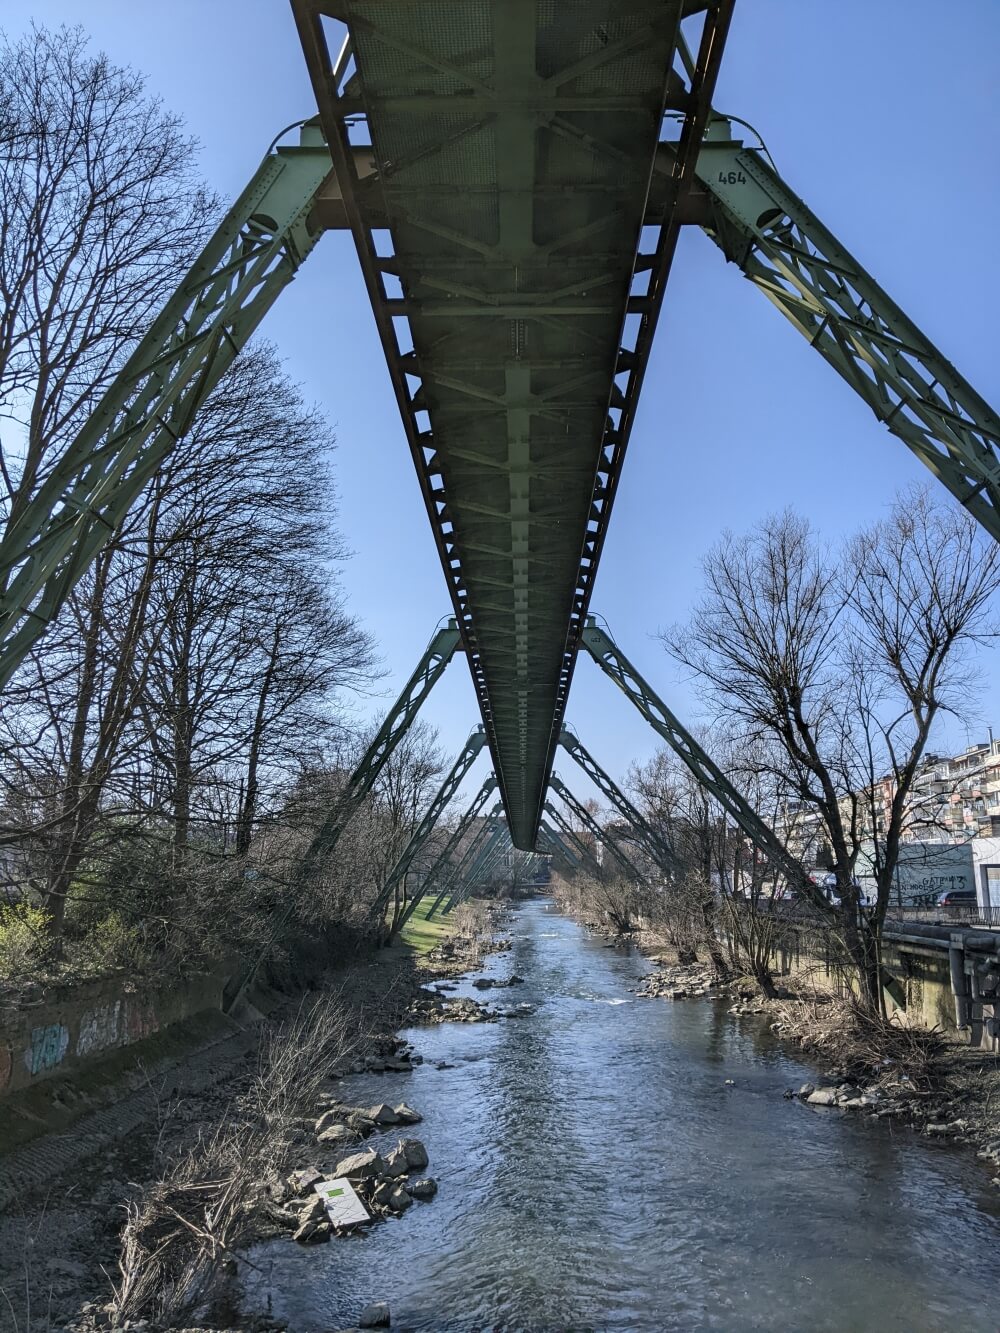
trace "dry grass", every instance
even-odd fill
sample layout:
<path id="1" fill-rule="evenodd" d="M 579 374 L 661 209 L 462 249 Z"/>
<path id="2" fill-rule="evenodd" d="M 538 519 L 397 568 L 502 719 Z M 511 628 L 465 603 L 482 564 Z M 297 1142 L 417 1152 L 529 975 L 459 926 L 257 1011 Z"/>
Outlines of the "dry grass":
<path id="1" fill-rule="evenodd" d="M 888 1087 L 904 1078 L 913 1089 L 929 1091 L 935 1083 L 946 1044 L 940 1030 L 910 1027 L 895 1017 L 884 1019 L 868 1013 L 853 997 L 835 998 L 817 992 L 800 999 L 776 1003 L 778 1018 L 772 1028 L 781 1035 L 792 1037 L 800 1046 L 851 1078 Z"/>
<path id="2" fill-rule="evenodd" d="M 120 1276 L 114 1288 L 113 1307 L 117 1319 L 154 1318 L 167 1324 L 185 1318 L 211 1298 L 226 1260 L 238 1259 L 237 1252 L 252 1239 L 260 1213 L 274 1208 L 270 1191 L 293 1164 L 295 1121 L 314 1107 L 322 1083 L 358 1044 L 361 1034 L 339 994 L 316 997 L 292 1019 L 265 1039 L 251 1087 L 234 1102 L 226 1119 L 129 1208 L 119 1258 Z"/>

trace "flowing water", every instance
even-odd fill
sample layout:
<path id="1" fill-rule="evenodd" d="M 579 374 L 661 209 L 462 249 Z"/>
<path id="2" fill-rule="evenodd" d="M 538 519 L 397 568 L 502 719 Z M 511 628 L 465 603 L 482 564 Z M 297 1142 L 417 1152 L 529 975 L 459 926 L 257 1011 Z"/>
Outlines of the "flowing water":
<path id="1" fill-rule="evenodd" d="M 369 1300 L 388 1300 L 394 1329 L 447 1331 L 666 1330 L 798 1330 L 996 1333 L 1000 1325 L 1000 1206 L 986 1170 L 968 1156 L 900 1129 L 807 1108 L 780 1095 L 813 1072 L 780 1049 L 759 1020 L 733 1018 L 720 1002 L 635 999 L 631 991 L 650 966 L 641 956 L 606 946 L 540 899 L 521 906 L 512 920 L 513 949 L 488 959 L 488 974 L 518 973 L 526 984 L 484 996 L 464 982 L 458 993 L 537 1006 L 530 1016 L 477 1025 L 448 1024 L 407 1033 L 426 1062 L 409 1075 L 361 1076 L 343 1080 L 344 1098 L 359 1103 L 403 1098 L 426 1118 L 416 1131 L 428 1148 L 439 1195 L 357 1238 L 305 1249 L 285 1241 L 257 1247 L 254 1307 L 268 1294 L 296 1333 L 315 1333 L 350 1325 Z"/>

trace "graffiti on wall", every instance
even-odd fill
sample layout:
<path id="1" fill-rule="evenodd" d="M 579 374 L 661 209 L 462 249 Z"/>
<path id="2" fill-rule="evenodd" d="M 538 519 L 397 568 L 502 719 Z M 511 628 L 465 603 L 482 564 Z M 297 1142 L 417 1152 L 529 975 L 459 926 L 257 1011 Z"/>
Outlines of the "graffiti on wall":
<path id="1" fill-rule="evenodd" d="M 122 1003 L 120 999 L 112 1003 L 103 1005 L 82 1015 L 75 1049 L 77 1056 L 86 1056 L 118 1044 Z"/>
<path id="2" fill-rule="evenodd" d="M 57 1023 L 32 1029 L 30 1044 L 24 1053 L 24 1062 L 29 1072 L 33 1076 L 53 1068 L 63 1060 L 69 1045 L 69 1030 L 62 1024 Z"/>
<path id="3" fill-rule="evenodd" d="M 158 1032 L 160 1025 L 154 1004 L 150 1000 L 137 996 L 129 996 L 125 1002 L 123 1044 L 128 1044 L 141 1040 Z"/>

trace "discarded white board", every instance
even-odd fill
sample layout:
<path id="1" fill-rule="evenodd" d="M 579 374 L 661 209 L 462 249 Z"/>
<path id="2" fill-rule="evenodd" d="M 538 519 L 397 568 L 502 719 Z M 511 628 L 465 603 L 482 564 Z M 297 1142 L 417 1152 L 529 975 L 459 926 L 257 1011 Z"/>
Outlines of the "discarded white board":
<path id="1" fill-rule="evenodd" d="M 371 1218 L 365 1205 L 349 1182 L 345 1178 L 336 1180 L 320 1180 L 315 1182 L 314 1189 L 323 1201 L 330 1220 L 334 1225 L 342 1227 L 370 1222 Z"/>

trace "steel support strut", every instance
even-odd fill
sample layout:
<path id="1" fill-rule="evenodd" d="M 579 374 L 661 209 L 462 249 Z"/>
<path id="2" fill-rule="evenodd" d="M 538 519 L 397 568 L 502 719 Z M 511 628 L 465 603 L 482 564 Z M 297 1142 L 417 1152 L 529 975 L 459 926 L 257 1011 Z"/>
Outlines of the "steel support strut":
<path id="1" fill-rule="evenodd" d="M 550 779 L 550 785 L 593 838 L 602 843 L 617 861 L 628 877 L 640 882 L 644 878 L 626 854 L 615 841 L 598 823 L 557 774 L 553 773 Z"/>
<path id="2" fill-rule="evenodd" d="M 451 855 L 460 845 L 473 821 L 478 818 L 490 795 L 495 791 L 497 784 L 495 776 L 491 774 L 483 784 L 449 837 L 421 883 L 390 930 L 390 939 L 402 929 L 424 897 L 447 871 Z"/>
<path id="3" fill-rule="evenodd" d="M 717 117 L 697 160 L 697 176 L 705 194 L 691 196 L 691 215 L 722 250 L 807 339 L 864 400 L 882 423 L 911 449 L 994 538 L 1000 540 L 1000 417 L 763 159 L 762 153 L 733 140 L 729 122 Z"/>
<path id="4" fill-rule="evenodd" d="M 637 840 L 645 852 L 665 873 L 670 874 L 676 867 L 676 859 L 669 847 L 665 844 L 638 809 L 621 790 L 568 727 L 564 726 L 560 733 L 560 743 L 601 792 L 613 805 L 634 830 Z"/>
<path id="5" fill-rule="evenodd" d="M 324 225 L 313 216 L 313 205 L 331 171 L 331 159 L 318 127 L 306 126 L 299 146 L 277 148 L 264 161 L 73 441 L 26 506 L 11 520 L 0 544 L 0 689 L 51 621 L 97 553 L 108 542 L 135 501 L 189 426 L 196 412 L 315 245 Z"/>
<path id="6" fill-rule="evenodd" d="M 438 820 L 464 779 L 486 742 L 485 729 L 480 725 L 473 730 L 439 789 L 389 874 L 373 905 L 372 912 L 377 918 L 387 905 L 394 891 L 401 883 L 436 825 Z"/>
<path id="7" fill-rule="evenodd" d="M 579 640 L 597 664 L 631 701 L 645 719 L 678 756 L 699 783 L 718 803 L 723 810 L 785 876 L 788 883 L 803 893 L 822 911 L 829 913 L 829 904 L 809 879 L 804 868 L 682 725 L 605 631 L 589 618 Z"/>
<path id="8" fill-rule="evenodd" d="M 578 858 L 565 844 L 555 831 L 550 828 L 543 820 L 540 825 L 540 836 L 548 844 L 550 854 L 566 862 L 572 870 L 580 870 L 581 862 Z"/>
<path id="9" fill-rule="evenodd" d="M 447 873 L 441 888 L 427 914 L 428 920 L 433 917 L 451 891 L 454 885 L 476 862 L 485 844 L 489 839 L 503 813 L 502 802 L 498 801 L 490 811 L 486 822 L 482 824 L 456 864 Z"/>
<path id="10" fill-rule="evenodd" d="M 499 863 L 501 858 L 513 844 L 508 826 L 506 822 L 498 832 L 499 836 L 495 844 L 484 855 L 480 864 L 463 883 L 459 884 L 444 909 L 445 916 L 467 899 L 477 884 L 487 880 Z"/>
<path id="11" fill-rule="evenodd" d="M 595 854 L 582 840 L 559 809 L 547 801 L 544 807 L 544 812 L 554 821 L 561 836 L 562 841 L 570 846 L 580 862 L 580 868 L 589 868 L 594 875 L 599 876 L 601 872 L 601 866 Z"/>

